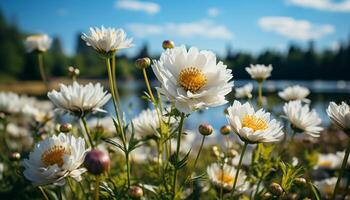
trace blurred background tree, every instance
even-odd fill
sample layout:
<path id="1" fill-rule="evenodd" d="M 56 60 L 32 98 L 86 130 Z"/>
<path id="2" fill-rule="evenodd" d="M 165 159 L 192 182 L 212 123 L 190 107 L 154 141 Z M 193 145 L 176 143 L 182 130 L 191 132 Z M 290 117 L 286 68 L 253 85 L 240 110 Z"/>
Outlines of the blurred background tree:
<path id="1" fill-rule="evenodd" d="M 244 68 L 252 64 L 272 64 L 274 68 L 272 79 L 307 80 L 321 79 L 324 80 L 350 80 L 350 40 L 341 45 L 338 50 L 332 50 L 328 49 L 321 52 L 316 51 L 314 42 L 310 41 L 308 48 L 304 49 L 292 43 L 285 53 L 273 50 L 266 50 L 257 55 L 252 54 L 240 51 L 228 46 L 226 50 L 226 55 L 223 59 L 228 66 L 233 69 L 234 77 L 240 79 L 248 79 L 249 77 Z M 39 80 L 40 76 L 38 70 L 36 56 L 26 53 L 23 44 L 24 38 L 32 33 L 23 33 L 14 23 L 9 23 L 0 10 L 0 82 L 20 80 Z M 76 50 L 74 55 L 69 56 L 64 53 L 61 41 L 59 37 L 53 37 L 53 43 L 51 48 L 44 58 L 48 73 L 52 77 L 60 77 L 66 75 L 68 66 L 73 66 L 78 67 L 81 71 L 81 76 L 85 78 L 99 78 L 106 77 L 106 73 L 105 61 L 97 55 L 93 49 L 87 46 L 78 32 L 76 39 Z M 118 70 L 117 75 L 119 79 L 142 79 L 142 74 L 134 66 L 134 62 L 137 58 L 150 56 L 148 43 L 144 43 L 140 48 L 138 53 L 133 58 L 122 54 L 118 54 L 117 62 Z M 155 78 L 153 74 L 149 72 L 149 76 L 152 80 Z M 154 55 L 153 58 L 158 58 L 160 55 Z"/>

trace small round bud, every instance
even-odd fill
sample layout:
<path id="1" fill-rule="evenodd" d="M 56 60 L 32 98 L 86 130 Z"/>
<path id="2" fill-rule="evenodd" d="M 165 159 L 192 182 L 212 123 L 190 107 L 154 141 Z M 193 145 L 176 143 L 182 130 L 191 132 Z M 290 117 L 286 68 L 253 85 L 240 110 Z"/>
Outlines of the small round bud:
<path id="1" fill-rule="evenodd" d="M 64 123 L 66 124 L 61 124 L 59 128 L 59 131 L 65 133 L 67 133 L 71 131 L 73 127 L 72 126 L 70 123 Z"/>
<path id="2" fill-rule="evenodd" d="M 131 198 L 136 199 L 141 199 L 142 196 L 143 198 L 143 189 L 141 187 L 137 186 L 131 186 L 128 191 L 128 194 Z"/>
<path id="3" fill-rule="evenodd" d="M 162 44 L 163 49 L 171 49 L 175 47 L 175 45 L 173 41 L 169 40 L 164 40 Z"/>
<path id="4" fill-rule="evenodd" d="M 298 178 L 297 178 L 294 180 L 296 185 L 298 185 L 302 186 L 306 185 L 306 181 L 307 182 L 305 178 L 300 177 Z"/>
<path id="5" fill-rule="evenodd" d="M 17 152 L 12 152 L 14 153 L 10 153 L 9 158 L 11 161 L 19 161 L 21 158 L 21 154 Z"/>
<path id="6" fill-rule="evenodd" d="M 207 136 L 211 135 L 213 131 L 213 127 L 209 124 L 208 123 L 204 123 L 204 124 L 199 125 L 198 129 L 199 133 L 203 135 L 203 136 Z"/>
<path id="7" fill-rule="evenodd" d="M 80 70 L 79 69 L 72 66 L 69 66 L 68 69 L 69 75 L 73 77 L 74 76 L 78 76 L 80 74 Z"/>
<path id="8" fill-rule="evenodd" d="M 231 131 L 231 126 L 229 125 L 225 125 L 220 128 L 220 133 L 223 135 L 229 135 Z"/>
<path id="9" fill-rule="evenodd" d="M 135 64 L 138 69 L 145 69 L 151 65 L 151 60 L 147 57 L 143 58 L 140 58 L 135 61 Z"/>
<path id="10" fill-rule="evenodd" d="M 213 146 L 212 148 L 212 152 L 214 156 L 219 157 L 220 155 L 220 151 L 218 147 L 217 146 Z"/>
<path id="11" fill-rule="evenodd" d="M 99 175 L 109 170 L 110 166 L 110 159 L 108 153 L 105 152 L 97 149 L 92 149 L 94 150 L 89 151 L 86 156 L 84 162 L 84 164 L 88 171 L 89 172 L 94 175 Z"/>
<path id="12" fill-rule="evenodd" d="M 271 183 L 269 186 L 269 191 L 273 194 L 277 196 L 279 196 L 283 194 L 283 188 L 277 183 Z"/>

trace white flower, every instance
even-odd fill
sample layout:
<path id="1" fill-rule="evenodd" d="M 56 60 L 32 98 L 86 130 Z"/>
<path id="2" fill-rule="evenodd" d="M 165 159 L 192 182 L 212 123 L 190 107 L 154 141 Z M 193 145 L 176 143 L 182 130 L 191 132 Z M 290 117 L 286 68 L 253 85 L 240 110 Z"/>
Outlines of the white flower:
<path id="1" fill-rule="evenodd" d="M 271 72 L 273 68 L 272 69 L 272 65 L 265 66 L 260 64 L 254 65 L 251 64 L 250 67 L 246 67 L 245 69 L 250 75 L 252 79 L 254 79 L 258 81 L 262 81 L 266 79 L 271 76 Z"/>
<path id="2" fill-rule="evenodd" d="M 112 118 L 110 117 L 104 117 L 102 118 L 94 118 L 88 121 L 88 127 L 97 128 L 102 127 L 104 130 L 104 132 L 111 133 L 116 132 L 116 129 Z"/>
<path id="3" fill-rule="evenodd" d="M 65 184 L 65 178 L 69 176 L 79 181 L 81 180 L 81 174 L 87 170 L 84 168 L 80 168 L 84 160 L 85 155 L 87 151 L 85 148 L 85 142 L 83 138 L 76 138 L 71 135 L 66 135 L 61 133 L 57 136 L 53 136 L 42 141 L 36 144 L 35 148 L 29 155 L 29 159 L 24 159 L 23 163 L 25 168 L 24 172 L 24 176 L 29 180 L 35 185 L 44 185 L 53 183 L 56 184 L 61 185 Z"/>
<path id="4" fill-rule="evenodd" d="M 332 122 L 347 133 L 350 134 L 350 108 L 348 104 L 344 102 L 343 102 L 339 105 L 331 101 L 327 109 L 327 113 Z"/>
<path id="5" fill-rule="evenodd" d="M 46 52 L 50 47 L 52 42 L 52 40 L 48 35 L 44 34 L 40 35 L 36 35 L 28 36 L 25 41 L 24 44 L 27 51 L 27 52 L 31 52 L 35 50 L 42 52 Z"/>
<path id="6" fill-rule="evenodd" d="M 157 133 L 160 126 L 160 123 L 156 110 L 152 110 L 148 109 L 147 110 L 143 110 L 137 117 L 132 120 L 134 128 L 135 134 L 139 136 L 151 136 L 156 134 Z"/>
<path id="7" fill-rule="evenodd" d="M 0 111 L 5 113 L 8 114 L 26 114 L 24 108 L 28 106 L 34 105 L 36 101 L 34 98 L 28 97 L 24 95 L 21 95 L 21 96 L 15 93 L 11 92 L 0 92 Z"/>
<path id="8" fill-rule="evenodd" d="M 316 168 L 329 169 L 336 169 L 340 167 L 342 162 L 342 158 L 339 157 L 341 156 L 334 154 L 319 154 L 318 157 L 318 161 L 316 166 L 315 166 Z"/>
<path id="9" fill-rule="evenodd" d="M 302 105 L 301 101 L 297 100 L 298 101 L 291 101 L 285 104 L 283 108 L 284 113 L 288 119 L 294 129 L 300 132 L 303 132 L 313 137 L 319 137 L 320 132 L 324 129 L 319 125 L 321 124 L 321 120 L 316 111 L 314 110 L 309 111 L 311 110 L 310 109 L 308 104 Z"/>
<path id="10" fill-rule="evenodd" d="M 222 168 L 218 163 L 214 163 L 207 167 L 207 172 L 210 182 L 214 185 L 220 188 L 222 187 L 223 188 L 227 190 L 231 190 L 235 179 L 236 169 L 232 166 L 225 164 Z M 246 177 L 245 173 L 242 171 L 240 171 L 237 181 L 236 186 L 236 188 L 239 192 L 241 187 L 245 185 L 245 181 Z"/>
<path id="11" fill-rule="evenodd" d="M 252 97 L 252 95 L 253 85 L 250 83 L 247 84 L 241 87 L 237 88 L 235 88 L 235 97 L 238 98 L 244 98 L 251 99 Z"/>
<path id="12" fill-rule="evenodd" d="M 128 39 L 126 38 L 126 34 L 124 30 L 122 29 L 108 28 L 104 28 L 103 26 L 100 28 L 96 27 L 92 28 L 91 26 L 90 31 L 90 35 L 86 35 L 84 32 L 81 37 L 86 43 L 89 46 L 91 46 L 98 52 L 103 54 L 116 53 L 114 52 L 120 49 L 129 48 L 133 46 L 132 42 L 133 40 L 132 38 Z"/>
<path id="13" fill-rule="evenodd" d="M 323 197 L 331 196 L 333 194 L 336 182 L 337 182 L 337 178 L 336 177 L 332 177 L 332 178 L 325 179 L 320 181 L 315 181 L 314 183 L 317 187 Z"/>
<path id="14" fill-rule="evenodd" d="M 227 109 L 228 113 L 226 116 L 231 126 L 234 131 L 243 141 L 251 143 L 268 142 L 273 142 L 278 141 L 283 134 L 282 127 L 279 122 L 274 119 L 270 120 L 270 113 L 266 112 L 262 109 L 255 112 L 254 109 L 248 102 L 242 105 L 241 103 L 235 100 L 232 106 Z"/>
<path id="15" fill-rule="evenodd" d="M 291 86 L 286 88 L 282 91 L 278 92 L 278 94 L 283 100 L 288 101 L 296 100 L 300 100 L 309 104 L 310 100 L 305 98 L 310 94 L 310 92 L 308 88 L 297 85 L 293 86 Z"/>
<path id="16" fill-rule="evenodd" d="M 162 53 L 160 59 L 153 62 L 152 68 L 156 76 L 161 83 L 161 87 L 159 91 L 166 96 L 170 101 L 175 103 L 176 108 L 181 112 L 188 114 L 197 109 L 201 109 L 218 106 L 227 103 L 225 96 L 232 91 L 233 82 L 229 82 L 232 77 L 231 72 L 222 62 L 217 63 L 216 57 L 214 53 L 210 51 L 200 51 L 196 48 L 192 47 L 187 51 L 185 46 L 175 47 L 176 48 L 168 49 Z"/>
<path id="17" fill-rule="evenodd" d="M 90 83 L 86 85 L 81 85 L 74 81 L 73 85 L 67 86 L 63 84 L 60 84 L 60 91 L 58 92 L 55 90 L 48 92 L 48 97 L 58 108 L 57 110 L 61 112 L 68 112 L 80 116 L 84 115 L 91 112 L 101 111 L 104 112 L 101 107 L 105 105 L 112 96 L 105 91 L 104 90 L 100 83 L 94 84 Z"/>

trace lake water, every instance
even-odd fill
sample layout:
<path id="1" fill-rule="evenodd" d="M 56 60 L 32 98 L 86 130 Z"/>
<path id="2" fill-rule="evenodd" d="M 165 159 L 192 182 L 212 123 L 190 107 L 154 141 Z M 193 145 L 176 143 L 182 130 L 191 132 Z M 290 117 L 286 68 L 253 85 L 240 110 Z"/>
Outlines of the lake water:
<path id="1" fill-rule="evenodd" d="M 263 86 L 263 95 L 266 96 L 270 106 L 267 110 L 271 110 L 278 115 L 282 112 L 283 101 L 277 96 L 277 92 L 280 91 L 289 86 L 297 84 L 304 86 L 310 89 L 311 93 L 308 98 L 311 100 L 311 107 L 315 109 L 319 114 L 323 122 L 323 126 L 327 126 L 330 122 L 326 113 L 326 109 L 330 101 L 340 102 L 343 101 L 350 102 L 350 81 L 290 81 L 281 80 L 277 81 L 266 81 Z M 126 119 L 128 120 L 133 117 L 138 115 L 142 110 L 148 108 L 146 107 L 152 108 L 151 104 L 147 105 L 141 98 L 145 90 L 143 82 L 128 81 L 119 83 L 122 105 L 126 114 Z M 196 130 L 199 124 L 204 122 L 208 122 L 217 130 L 219 130 L 221 126 L 227 123 L 226 119 L 223 113 L 224 109 L 228 107 L 229 104 L 193 113 L 186 121 L 186 129 Z M 249 80 L 235 80 L 235 87 L 239 87 L 249 82 L 254 83 L 254 88 L 253 95 L 256 96 L 257 92 L 257 87 L 256 83 Z M 234 99 L 233 91 L 228 97 L 229 102 L 232 103 Z M 111 101 L 107 106 L 107 110 L 113 112 L 113 107 Z M 151 86 L 157 86 L 158 82 L 153 82 Z"/>

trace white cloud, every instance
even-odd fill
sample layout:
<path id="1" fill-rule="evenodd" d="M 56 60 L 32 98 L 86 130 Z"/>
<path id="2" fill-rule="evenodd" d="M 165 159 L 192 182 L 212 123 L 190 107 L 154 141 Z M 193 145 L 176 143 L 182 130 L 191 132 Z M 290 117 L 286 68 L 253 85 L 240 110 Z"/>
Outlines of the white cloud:
<path id="1" fill-rule="evenodd" d="M 209 8 L 208 11 L 207 10 L 209 16 L 211 17 L 215 17 L 219 15 L 220 14 L 220 10 L 218 8 L 212 7 L 213 8 Z"/>
<path id="2" fill-rule="evenodd" d="M 329 24 L 323 24 L 321 25 L 317 24 L 313 24 L 306 20 L 297 20 L 293 18 L 289 17 L 271 16 L 273 17 L 263 17 L 258 20 L 258 25 L 264 30 L 269 32 L 273 32 L 291 39 L 300 40 L 304 41 L 307 40 L 314 40 L 319 39 L 325 36 L 334 32 L 335 30 L 334 26 Z"/>
<path id="3" fill-rule="evenodd" d="M 221 39 L 228 40 L 232 39 L 234 34 L 224 25 L 217 24 L 210 20 L 203 20 L 199 21 L 185 23 L 167 23 L 162 25 L 146 24 L 135 23 L 133 24 L 129 24 L 128 27 L 133 33 L 136 36 L 141 37 L 145 37 L 151 35 L 158 35 L 163 34 L 176 36 L 188 38 L 198 37 L 214 39 Z"/>
<path id="4" fill-rule="evenodd" d="M 142 1 L 134 0 L 119 0 L 115 2 L 115 7 L 121 9 L 129 10 L 134 11 L 142 11 L 152 15 L 158 13 L 160 10 L 160 5 L 157 4 L 153 2 Z"/>
<path id="5" fill-rule="evenodd" d="M 335 0 L 286 0 L 288 4 L 302 7 L 309 8 L 326 11 L 335 12 L 350 12 L 350 0 L 346 0 L 335 2 L 333 1 Z"/>

